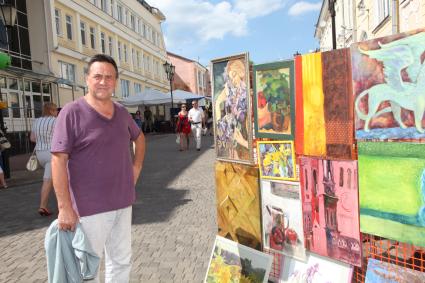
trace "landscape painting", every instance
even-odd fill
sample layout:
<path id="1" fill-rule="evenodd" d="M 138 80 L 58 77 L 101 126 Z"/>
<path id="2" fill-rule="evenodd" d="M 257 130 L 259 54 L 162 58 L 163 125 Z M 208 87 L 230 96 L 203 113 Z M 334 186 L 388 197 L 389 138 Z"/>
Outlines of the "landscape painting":
<path id="1" fill-rule="evenodd" d="M 305 157 L 300 158 L 300 176 L 305 244 L 306 249 L 320 255 L 330 257 L 348 263 L 352 265 L 361 266 L 361 243 L 359 227 L 359 219 L 358 212 L 359 211 L 357 173 L 357 162 L 352 160 L 344 161 L 333 161 L 324 159 Z"/>
<path id="2" fill-rule="evenodd" d="M 257 149 L 258 161 L 260 172 L 260 177 L 265 179 L 286 180 L 297 180 L 295 157 L 293 142 L 291 141 L 258 141 L 257 144 Z"/>
<path id="3" fill-rule="evenodd" d="M 260 250 L 262 246 L 261 237 L 261 214 L 260 191 L 258 183 L 258 168 L 242 164 L 217 161 L 215 167 L 216 193 L 217 215 L 218 235 L 222 236 L 249 247 Z"/>
<path id="4" fill-rule="evenodd" d="M 354 97 L 356 138 L 360 140 L 375 140 L 388 141 L 392 140 L 407 141 L 425 141 L 425 122 L 423 117 L 425 109 L 423 102 L 425 94 L 422 90 L 425 82 L 425 71 L 423 59 L 425 55 L 425 28 L 413 31 L 389 36 L 358 43 L 351 45 L 353 91 Z"/>
<path id="5" fill-rule="evenodd" d="M 255 250 L 219 236 L 217 236 L 216 239 L 206 276 L 204 282 L 207 283 L 239 282 L 250 283 L 267 283 L 273 258 L 272 256 Z"/>
<path id="6" fill-rule="evenodd" d="M 421 283 L 425 282 L 425 273 L 408 268 L 381 261 L 369 257 L 368 261 L 367 270 L 365 279 L 365 283 Z"/>
<path id="7" fill-rule="evenodd" d="M 282 262 L 280 283 L 350 283 L 352 278 L 353 269 L 349 264 L 338 262 L 329 258 L 326 258 L 316 255 L 310 253 L 307 257 L 307 262 L 302 262 L 285 256 Z"/>
<path id="8" fill-rule="evenodd" d="M 253 163 L 252 144 L 252 128 L 251 105 L 249 92 L 248 57 L 248 53 L 229 57 L 218 59 L 212 61 L 213 108 L 213 121 L 215 137 L 215 143 L 216 155 L 218 160 L 252 164 Z"/>
<path id="9" fill-rule="evenodd" d="M 263 138 L 271 138 L 283 140 L 294 140 L 295 131 L 294 86 L 294 63 L 292 60 L 256 65 L 253 67 L 254 81 L 254 110 L 255 118 L 254 120 L 256 137 Z"/>
<path id="10" fill-rule="evenodd" d="M 360 228 L 362 232 L 416 245 L 425 247 L 425 144 L 417 144 L 402 142 L 358 142 L 358 151 L 360 203 Z"/>
<path id="11" fill-rule="evenodd" d="M 264 247 L 275 251 L 282 254 L 302 260 L 306 260 L 306 254 L 304 244 L 302 217 L 299 183 L 291 182 L 278 182 L 265 180 L 261 180 L 262 217 L 263 233 L 263 239 Z"/>

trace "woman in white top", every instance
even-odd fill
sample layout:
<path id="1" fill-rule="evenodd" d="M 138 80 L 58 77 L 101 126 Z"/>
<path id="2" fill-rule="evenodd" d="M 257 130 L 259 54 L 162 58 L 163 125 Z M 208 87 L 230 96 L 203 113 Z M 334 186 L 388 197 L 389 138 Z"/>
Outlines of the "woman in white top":
<path id="1" fill-rule="evenodd" d="M 37 158 L 40 164 L 44 169 L 43 183 L 41 190 L 40 206 L 38 213 L 42 216 L 50 216 L 52 213 L 47 209 L 49 196 L 53 188 L 51 169 L 51 142 L 57 114 L 57 106 L 53 103 L 45 103 L 43 107 L 43 112 L 42 117 L 36 119 L 33 124 L 30 139 L 31 141 L 36 143 L 35 149 Z"/>

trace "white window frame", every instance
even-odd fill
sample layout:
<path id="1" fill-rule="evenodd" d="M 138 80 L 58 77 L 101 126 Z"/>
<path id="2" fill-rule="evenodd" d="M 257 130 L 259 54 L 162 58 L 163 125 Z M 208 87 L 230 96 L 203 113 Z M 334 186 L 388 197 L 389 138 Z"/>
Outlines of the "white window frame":
<path id="1" fill-rule="evenodd" d="M 119 4 L 117 4 L 117 19 L 120 23 L 124 23 L 123 20 L 123 6 Z"/>
<path id="2" fill-rule="evenodd" d="M 108 0 L 100 0 L 100 6 L 101 10 L 105 12 L 106 13 L 108 13 L 108 7 L 107 9 L 108 4 L 107 6 L 107 1 L 110 1 Z"/>
<path id="3" fill-rule="evenodd" d="M 134 93 L 136 94 L 140 93 L 142 89 L 142 85 L 140 83 L 136 83 L 135 81 L 134 86 Z"/>
<path id="4" fill-rule="evenodd" d="M 67 39 L 69 40 L 73 40 L 73 23 L 72 25 L 73 17 L 71 15 L 67 15 L 67 13 L 65 17 L 66 19 L 66 23 Z"/>
<path id="5" fill-rule="evenodd" d="M 96 49 L 96 28 L 91 26 L 89 27 L 90 35 L 90 46 L 92 49 Z"/>
<path id="6" fill-rule="evenodd" d="M 130 94 L 130 90 L 129 88 L 130 84 L 129 80 L 121 79 L 120 78 L 121 90 L 121 94 L 122 98 L 128 97 Z"/>
<path id="7" fill-rule="evenodd" d="M 109 4 L 109 16 L 110 14 L 113 18 L 114 16 L 114 0 L 108 0 Z"/>
<path id="8" fill-rule="evenodd" d="M 86 28 L 86 23 L 82 21 L 80 21 L 80 28 L 81 42 L 83 46 L 87 46 Z"/>
<path id="9" fill-rule="evenodd" d="M 391 5 L 390 0 L 374 0 L 375 7 L 374 11 L 375 21 L 375 25 L 376 27 L 380 25 L 386 18 L 390 16 L 391 10 Z"/>
<path id="10" fill-rule="evenodd" d="M 106 48 L 105 37 L 105 33 L 103 32 L 100 33 L 101 48 L 101 52 L 104 54 L 106 54 Z"/>
<path id="11" fill-rule="evenodd" d="M 112 36 L 108 36 L 108 46 L 109 54 L 112 58 L 113 54 L 113 40 Z"/>
<path id="12" fill-rule="evenodd" d="M 62 29 L 62 17 L 61 10 L 57 9 L 55 9 L 55 22 L 56 34 L 59 36 L 63 36 Z"/>
<path id="13" fill-rule="evenodd" d="M 61 77 L 70 81 L 75 82 L 75 65 L 63 61 L 59 61 L 59 64 L 61 73 Z"/>
<path id="14" fill-rule="evenodd" d="M 130 26 L 133 31 L 136 31 L 136 18 L 131 12 L 130 14 Z"/>
<path id="15" fill-rule="evenodd" d="M 127 50 L 128 52 L 127 47 L 127 45 L 125 44 L 123 44 L 124 59 L 124 60 L 127 64 L 128 60 L 128 54 Z"/>
<path id="16" fill-rule="evenodd" d="M 120 41 L 118 41 L 118 59 L 121 60 L 122 60 L 122 45 Z"/>

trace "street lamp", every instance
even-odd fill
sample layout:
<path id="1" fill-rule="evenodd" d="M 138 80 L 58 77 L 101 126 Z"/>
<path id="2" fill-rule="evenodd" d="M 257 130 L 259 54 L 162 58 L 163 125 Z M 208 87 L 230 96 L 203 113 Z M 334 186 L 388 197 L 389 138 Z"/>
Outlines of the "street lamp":
<path id="1" fill-rule="evenodd" d="M 167 61 L 163 64 L 167 77 L 167 78 L 170 82 L 170 86 L 171 100 L 171 107 L 173 110 L 173 100 L 172 83 L 175 72 L 175 66 L 170 63 Z"/>
<path id="2" fill-rule="evenodd" d="M 332 21 L 332 35 L 333 49 L 336 49 L 336 35 L 335 18 L 336 13 L 335 10 L 335 4 L 337 0 L 328 0 L 329 11 Z"/>
<path id="3" fill-rule="evenodd" d="M 4 3 L 0 5 L 1 14 L 0 12 L 1 19 L 6 30 L 7 36 L 6 43 L 8 52 L 10 52 L 10 46 L 9 48 L 10 38 L 9 33 L 15 24 L 17 11 L 15 7 L 10 3 Z M 3 164 L 3 168 L 6 178 L 10 178 L 9 156 L 7 150 L 2 154 Z M 5 135 L 7 129 L 4 124 L 3 113 L 3 109 L 0 109 L 0 127 Z M 2 69 L 10 65 L 11 61 L 9 56 L 2 56 L 1 60 L 6 62 L 3 64 L 2 62 Z M 5 106 L 3 102 L 2 104 L 3 108 Z"/>

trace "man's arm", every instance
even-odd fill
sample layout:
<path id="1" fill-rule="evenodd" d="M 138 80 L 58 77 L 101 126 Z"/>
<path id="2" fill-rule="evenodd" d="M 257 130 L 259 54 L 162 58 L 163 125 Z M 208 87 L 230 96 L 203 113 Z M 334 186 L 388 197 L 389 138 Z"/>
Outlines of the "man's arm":
<path id="1" fill-rule="evenodd" d="M 73 210 L 69 188 L 67 167 L 68 159 L 68 153 L 52 153 L 52 160 L 51 160 L 53 184 L 57 199 L 59 212 L 58 219 L 58 228 L 64 230 L 69 230 L 74 231 L 78 220 L 78 214 Z"/>
<path id="2" fill-rule="evenodd" d="M 134 185 L 136 185 L 138 179 L 142 168 L 145 154 L 145 139 L 144 135 L 141 131 L 138 137 L 134 142 L 135 146 L 135 150 L 133 162 L 133 167 Z"/>

